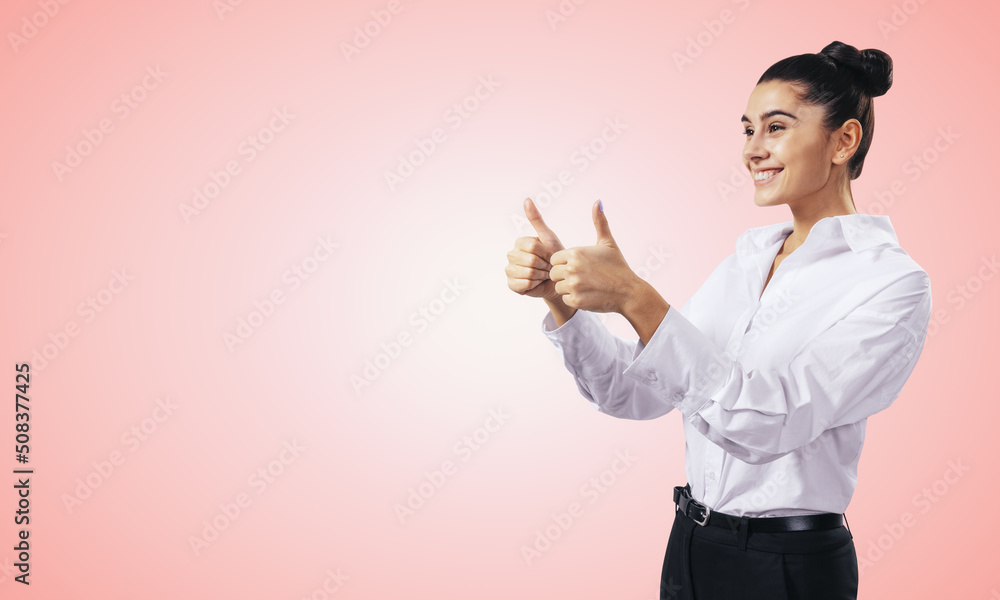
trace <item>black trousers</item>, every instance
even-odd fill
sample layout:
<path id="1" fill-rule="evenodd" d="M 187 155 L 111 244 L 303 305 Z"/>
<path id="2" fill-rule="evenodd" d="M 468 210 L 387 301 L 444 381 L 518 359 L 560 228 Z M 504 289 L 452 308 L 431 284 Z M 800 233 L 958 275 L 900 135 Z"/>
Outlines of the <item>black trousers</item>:
<path id="1" fill-rule="evenodd" d="M 739 530 L 726 527 L 701 526 L 679 511 L 675 511 L 675 518 L 669 537 L 661 575 L 660 600 L 856 600 L 859 576 L 857 558 L 852 535 L 845 526 L 827 530 L 757 533 L 750 529 L 745 541 L 745 549 L 739 549 Z"/>

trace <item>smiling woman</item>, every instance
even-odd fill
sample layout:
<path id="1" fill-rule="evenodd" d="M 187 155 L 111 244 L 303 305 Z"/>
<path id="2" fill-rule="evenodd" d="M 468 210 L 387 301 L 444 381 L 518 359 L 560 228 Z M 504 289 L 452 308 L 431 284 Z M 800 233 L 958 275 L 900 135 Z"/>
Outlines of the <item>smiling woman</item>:
<path id="1" fill-rule="evenodd" d="M 754 179 L 756 204 L 764 206 L 784 203 L 788 199 L 800 199 L 812 204 L 816 197 L 835 197 L 826 192 L 850 199 L 852 212 L 854 207 L 847 181 L 859 178 L 874 134 L 874 115 L 872 98 L 886 93 L 892 83 L 892 61 L 886 53 L 872 49 L 862 51 L 835 41 L 819 53 L 794 56 L 776 63 L 761 76 L 741 119 L 746 137 L 743 158 Z M 805 239 L 800 237 L 792 241 L 800 243 Z"/>
<path id="2" fill-rule="evenodd" d="M 566 249 L 529 199 L 523 207 L 538 236 L 519 238 L 508 255 L 508 286 L 518 294 L 542 298 L 550 308 L 540 327 L 555 346 L 583 396 L 599 411 L 623 419 L 654 419 L 675 410 L 683 416 L 686 485 L 674 487 L 675 515 L 661 571 L 661 599 L 856 599 L 859 575 L 855 545 L 844 514 L 854 492 L 867 419 L 892 404 L 915 367 L 926 339 L 932 306 L 929 276 L 900 246 L 888 216 L 857 214 L 849 183 L 859 176 L 875 130 L 872 98 L 885 93 L 892 84 L 892 61 L 884 52 L 832 42 L 819 53 L 790 56 L 767 69 L 751 93 L 741 121 L 746 137 L 741 156 L 754 181 L 754 202 L 759 206 L 788 205 L 793 220 L 749 229 L 737 238 L 736 248 L 681 307 L 672 306 L 626 264 L 600 201 L 591 208 L 597 236 L 596 245 Z M 637 341 L 613 336 L 593 313 L 618 311 L 635 328 Z"/>

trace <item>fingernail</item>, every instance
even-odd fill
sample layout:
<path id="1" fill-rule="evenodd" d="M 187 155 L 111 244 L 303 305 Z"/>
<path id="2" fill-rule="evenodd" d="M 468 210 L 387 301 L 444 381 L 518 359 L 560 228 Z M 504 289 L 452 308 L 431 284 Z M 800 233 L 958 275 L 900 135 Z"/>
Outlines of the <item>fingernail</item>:
<path id="1" fill-rule="evenodd" d="M 599 205 L 599 209 L 602 213 L 604 211 L 603 204 L 601 200 L 600 199 L 598 203 Z"/>

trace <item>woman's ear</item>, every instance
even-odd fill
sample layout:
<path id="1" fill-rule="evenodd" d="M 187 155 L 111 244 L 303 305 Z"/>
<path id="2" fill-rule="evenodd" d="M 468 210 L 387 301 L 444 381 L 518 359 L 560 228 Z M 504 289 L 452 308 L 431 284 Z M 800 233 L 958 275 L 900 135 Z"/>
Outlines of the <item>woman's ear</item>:
<path id="1" fill-rule="evenodd" d="M 860 122 L 856 119 L 852 118 L 845 122 L 834 134 L 836 139 L 835 150 L 833 161 L 836 164 L 843 164 L 850 160 L 857 149 L 862 139 L 863 131 Z"/>

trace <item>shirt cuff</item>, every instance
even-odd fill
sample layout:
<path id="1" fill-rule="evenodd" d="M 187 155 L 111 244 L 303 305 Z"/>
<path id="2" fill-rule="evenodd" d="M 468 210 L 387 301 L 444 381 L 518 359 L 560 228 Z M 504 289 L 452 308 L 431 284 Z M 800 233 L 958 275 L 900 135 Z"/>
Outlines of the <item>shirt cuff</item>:
<path id="1" fill-rule="evenodd" d="M 696 413 L 712 401 L 711 396 L 723 387 L 731 375 L 733 360 L 716 349 L 711 340 L 675 308 L 671 306 L 647 344 L 638 341 L 634 359 L 622 374 L 654 389 L 663 399 L 688 417 Z"/>
<path id="2" fill-rule="evenodd" d="M 610 333 L 595 313 L 577 309 L 571 318 L 558 328 L 551 312 L 547 312 L 542 321 L 542 332 L 555 346 L 566 363 L 572 366 L 575 374 L 584 379 L 594 378 L 608 373 L 614 366 L 616 357 L 616 345 Z"/>

